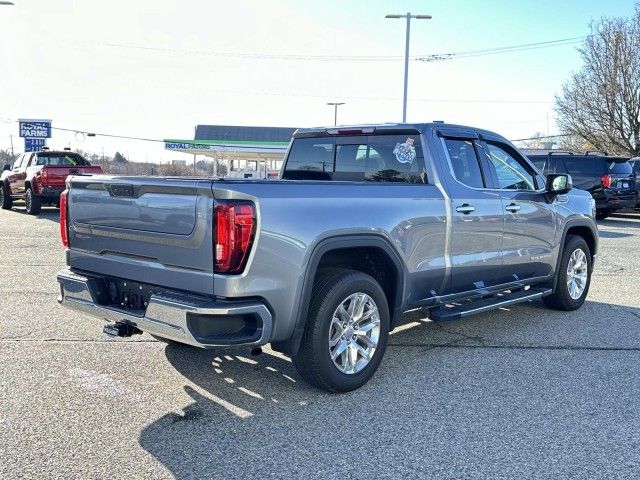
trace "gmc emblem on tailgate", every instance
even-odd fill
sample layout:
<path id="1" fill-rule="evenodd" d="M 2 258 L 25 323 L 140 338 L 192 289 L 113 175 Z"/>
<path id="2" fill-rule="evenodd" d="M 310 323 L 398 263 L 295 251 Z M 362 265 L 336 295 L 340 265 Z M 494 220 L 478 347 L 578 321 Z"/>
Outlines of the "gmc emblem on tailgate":
<path id="1" fill-rule="evenodd" d="M 108 187 L 111 196 L 120 197 L 134 197 L 134 190 L 133 185 L 127 184 L 113 184 Z"/>

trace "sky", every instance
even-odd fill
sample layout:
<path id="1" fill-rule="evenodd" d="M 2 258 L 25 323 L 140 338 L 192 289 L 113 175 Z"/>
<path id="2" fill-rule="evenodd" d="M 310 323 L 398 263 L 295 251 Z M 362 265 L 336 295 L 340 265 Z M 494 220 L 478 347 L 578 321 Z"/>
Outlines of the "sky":
<path id="1" fill-rule="evenodd" d="M 153 139 L 192 138 L 196 124 L 300 127 L 333 125 L 333 109 L 325 102 L 346 102 L 338 111 L 338 124 L 392 122 L 401 121 L 405 20 L 385 19 L 385 14 L 431 14 L 433 19 L 412 21 L 410 55 L 442 54 L 578 37 L 588 34 L 590 22 L 604 16 L 630 16 L 634 9 L 632 0 L 518 0 L 432 0 L 428 1 L 338 0 L 253 0 L 12 0 L 15 6 L 0 6 L 0 148 L 9 148 L 11 134 L 16 152 L 22 149 L 16 118 L 52 118 L 54 127 Z M 494 130 L 511 139 L 529 137 L 538 132 L 556 134 L 552 101 L 571 73 L 582 66 L 576 44 L 435 62 L 409 62 L 408 122 L 441 120 Z M 133 161 L 165 161 L 186 157 L 182 153 L 164 151 L 163 143 L 96 137 L 54 130 L 51 148 L 68 147 L 112 155 L 118 150 Z"/>

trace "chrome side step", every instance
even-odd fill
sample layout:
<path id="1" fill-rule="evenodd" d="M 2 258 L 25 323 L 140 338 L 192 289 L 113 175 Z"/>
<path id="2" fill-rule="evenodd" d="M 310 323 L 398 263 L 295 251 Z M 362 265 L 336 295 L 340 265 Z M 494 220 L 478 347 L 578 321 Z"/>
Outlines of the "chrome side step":
<path id="1" fill-rule="evenodd" d="M 546 288 L 531 288 L 527 290 L 523 290 L 511 293 L 504 293 L 498 294 L 486 299 L 468 302 L 463 302 L 452 304 L 447 304 L 430 310 L 429 314 L 429 318 L 436 321 L 446 321 L 455 320 L 519 303 L 544 297 L 552 293 L 552 289 Z"/>

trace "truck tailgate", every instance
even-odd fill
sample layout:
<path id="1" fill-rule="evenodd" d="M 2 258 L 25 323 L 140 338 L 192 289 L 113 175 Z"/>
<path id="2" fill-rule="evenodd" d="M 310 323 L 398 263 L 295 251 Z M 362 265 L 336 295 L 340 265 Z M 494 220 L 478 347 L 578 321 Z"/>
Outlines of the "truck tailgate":
<path id="1" fill-rule="evenodd" d="M 88 174 L 99 174 L 103 172 L 100 166 L 61 166 L 47 165 L 42 168 L 40 174 L 43 178 L 44 185 L 48 187 L 55 187 L 64 188 L 66 179 L 69 175 Z"/>
<path id="2" fill-rule="evenodd" d="M 213 294 L 213 249 L 211 213 L 213 201 L 210 180 L 142 177 L 114 177 L 98 175 L 89 177 L 71 177 L 68 198 L 69 264 L 74 269 L 127 279 L 160 286 L 172 287 L 209 295 Z"/>

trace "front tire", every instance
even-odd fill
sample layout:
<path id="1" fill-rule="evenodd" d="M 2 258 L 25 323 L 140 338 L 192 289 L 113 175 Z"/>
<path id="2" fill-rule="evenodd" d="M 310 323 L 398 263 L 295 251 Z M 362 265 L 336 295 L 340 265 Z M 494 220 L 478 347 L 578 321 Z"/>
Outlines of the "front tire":
<path id="1" fill-rule="evenodd" d="M 30 186 L 27 190 L 25 199 L 26 209 L 27 213 L 31 215 L 36 215 L 40 213 L 41 209 L 41 203 L 42 199 L 34 193 Z"/>
<path id="2" fill-rule="evenodd" d="M 384 292 L 376 280 L 368 275 L 358 271 L 343 269 L 332 269 L 321 273 L 313 289 L 308 319 L 299 351 L 293 359 L 293 363 L 304 380 L 317 388 L 331 392 L 347 392 L 361 387 L 373 376 L 381 361 L 387 344 L 390 324 L 389 308 Z"/>
<path id="3" fill-rule="evenodd" d="M 588 293 L 591 278 L 592 268 L 591 252 L 588 245 L 582 236 L 570 235 L 567 237 L 560 264 L 556 287 L 553 294 L 543 298 L 544 302 L 548 307 L 559 310 L 570 311 L 580 308 L 584 302 Z"/>
<path id="4" fill-rule="evenodd" d="M 1 208 L 6 210 L 10 210 L 12 207 L 13 202 L 11 197 L 5 192 L 5 189 L 3 185 L 0 185 L 0 206 Z"/>

